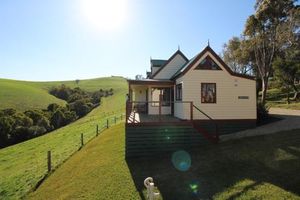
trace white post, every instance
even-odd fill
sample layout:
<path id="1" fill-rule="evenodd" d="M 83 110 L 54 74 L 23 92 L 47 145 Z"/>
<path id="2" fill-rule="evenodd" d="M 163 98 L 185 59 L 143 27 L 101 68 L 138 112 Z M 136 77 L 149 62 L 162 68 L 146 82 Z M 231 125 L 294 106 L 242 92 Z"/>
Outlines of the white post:
<path id="1" fill-rule="evenodd" d="M 147 197 L 149 200 L 153 200 L 159 196 L 159 193 L 154 192 L 154 185 L 153 178 L 151 177 L 149 177 L 144 180 L 144 184 L 147 189 Z"/>

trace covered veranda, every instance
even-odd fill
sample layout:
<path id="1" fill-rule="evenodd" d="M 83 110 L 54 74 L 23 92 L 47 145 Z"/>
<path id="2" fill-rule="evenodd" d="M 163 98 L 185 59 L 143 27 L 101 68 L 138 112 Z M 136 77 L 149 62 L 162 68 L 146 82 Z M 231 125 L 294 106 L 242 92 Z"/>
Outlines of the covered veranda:
<path id="1" fill-rule="evenodd" d="M 174 82 L 169 80 L 160 80 L 147 79 L 143 80 L 128 80 L 129 90 L 129 94 L 126 106 L 127 124 L 148 123 L 169 122 L 183 122 L 188 120 L 183 120 L 176 116 L 175 115 L 174 110 L 176 106 L 173 106 L 179 104 L 184 105 L 188 110 L 192 106 L 192 102 L 184 102 L 182 101 L 178 102 L 174 101 Z"/>

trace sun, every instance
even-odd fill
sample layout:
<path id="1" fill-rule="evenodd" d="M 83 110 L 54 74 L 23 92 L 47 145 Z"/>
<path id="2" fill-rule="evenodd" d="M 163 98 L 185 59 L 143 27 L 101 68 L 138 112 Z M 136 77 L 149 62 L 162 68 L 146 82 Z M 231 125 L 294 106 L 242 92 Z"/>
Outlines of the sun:
<path id="1" fill-rule="evenodd" d="M 101 31 L 108 31 L 115 30 L 121 28 L 124 24 L 128 15 L 127 10 L 128 3 L 127 0 L 80 0 L 80 9 L 84 18 L 89 25 Z"/>

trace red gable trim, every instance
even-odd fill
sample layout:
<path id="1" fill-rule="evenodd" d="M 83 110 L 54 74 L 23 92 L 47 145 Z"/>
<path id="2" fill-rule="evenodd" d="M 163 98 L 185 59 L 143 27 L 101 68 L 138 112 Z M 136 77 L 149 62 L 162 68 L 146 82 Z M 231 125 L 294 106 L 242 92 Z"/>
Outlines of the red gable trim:
<path id="1" fill-rule="evenodd" d="M 174 81 L 166 80 L 157 80 L 153 81 L 149 80 L 127 80 L 127 82 L 131 85 L 157 85 L 172 86 L 175 84 Z"/>
<path id="2" fill-rule="evenodd" d="M 196 62 L 198 62 L 201 57 L 207 52 L 211 53 L 216 59 L 225 69 L 230 75 L 234 76 L 251 80 L 255 80 L 255 77 L 247 75 L 237 73 L 232 71 L 228 65 L 212 50 L 208 45 L 193 61 L 193 62 L 188 65 L 184 71 L 179 74 L 175 77 L 174 76 L 173 80 L 183 76 L 184 75 L 193 67 Z"/>
<path id="3" fill-rule="evenodd" d="M 187 62 L 189 61 L 185 55 L 179 50 L 177 50 L 167 61 L 164 65 L 159 68 L 161 69 L 159 69 L 150 77 L 153 78 L 166 66 L 177 56 L 175 55 L 181 55 L 186 61 Z"/>

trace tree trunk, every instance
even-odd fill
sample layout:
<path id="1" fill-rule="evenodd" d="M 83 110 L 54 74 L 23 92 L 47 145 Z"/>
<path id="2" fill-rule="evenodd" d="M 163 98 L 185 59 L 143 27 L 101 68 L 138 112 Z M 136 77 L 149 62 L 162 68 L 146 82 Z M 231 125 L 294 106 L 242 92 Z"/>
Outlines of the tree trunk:
<path id="1" fill-rule="evenodd" d="M 294 95 L 293 100 L 296 100 L 300 98 L 300 94 L 297 87 L 296 87 L 294 83 L 292 86 L 294 90 Z"/>
<path id="2" fill-rule="evenodd" d="M 289 85 L 287 88 L 287 104 L 290 104 L 289 91 Z"/>
<path id="3" fill-rule="evenodd" d="M 261 104 L 264 106 L 266 102 L 266 97 L 268 86 L 268 79 L 267 77 L 263 77 L 261 81 L 262 81 L 262 91 Z"/>

